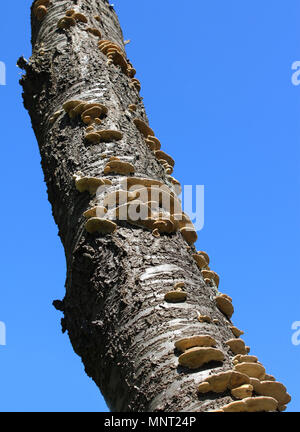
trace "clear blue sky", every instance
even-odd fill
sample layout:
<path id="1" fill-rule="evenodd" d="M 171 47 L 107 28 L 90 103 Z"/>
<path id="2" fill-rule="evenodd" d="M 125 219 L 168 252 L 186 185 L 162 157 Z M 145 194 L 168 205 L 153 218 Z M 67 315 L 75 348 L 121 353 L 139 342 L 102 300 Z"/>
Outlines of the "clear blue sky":
<path id="1" fill-rule="evenodd" d="M 183 184 L 205 185 L 205 227 L 199 234 L 198 248 L 209 252 L 213 269 L 221 275 L 220 291 L 232 295 L 236 311 L 232 321 L 245 331 L 245 341 L 271 374 L 286 385 L 293 398 L 288 410 L 300 412 L 300 346 L 291 345 L 292 323 L 300 320 L 299 268 L 300 222 L 299 188 L 300 184 L 300 88 L 291 84 L 291 64 L 300 59 L 300 5 L 298 0 L 226 0 L 150 0 L 114 0 L 124 32 L 124 37 L 132 41 L 127 50 L 142 83 L 142 93 L 151 125 L 162 142 L 164 150 L 171 154 L 177 161 L 175 175 Z M 12 1 L 1 4 L 0 59 L 7 65 L 7 86 L 0 86 L 1 114 L 2 194 L 1 207 L 1 269 L 0 320 L 7 325 L 7 346 L 0 346 L 0 411 L 103 411 L 108 410 L 95 385 L 85 374 L 80 360 L 73 352 L 67 336 L 60 332 L 60 314 L 51 305 L 53 299 L 64 297 L 65 268 L 64 255 L 51 214 L 40 164 L 40 158 L 28 115 L 23 108 L 18 81 L 21 73 L 16 67 L 16 60 L 21 54 L 28 58 L 31 52 L 30 41 L 29 0 L 23 0 L 17 5 Z"/>

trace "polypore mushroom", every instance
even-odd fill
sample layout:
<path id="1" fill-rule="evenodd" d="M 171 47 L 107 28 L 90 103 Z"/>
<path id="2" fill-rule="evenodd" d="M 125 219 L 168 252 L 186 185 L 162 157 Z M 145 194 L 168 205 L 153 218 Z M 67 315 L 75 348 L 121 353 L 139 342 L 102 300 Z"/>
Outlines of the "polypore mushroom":
<path id="1" fill-rule="evenodd" d="M 233 363 L 233 364 L 244 363 L 256 363 L 258 362 L 258 358 L 256 356 L 252 356 L 248 355 L 238 354 L 232 359 Z"/>
<path id="2" fill-rule="evenodd" d="M 72 16 L 77 22 L 87 23 L 88 21 L 87 17 L 83 14 L 79 12 L 75 12 Z"/>
<path id="3" fill-rule="evenodd" d="M 127 74 L 129 78 L 134 78 L 134 77 L 136 74 L 136 69 L 130 64 L 128 64 L 127 69 Z"/>
<path id="4" fill-rule="evenodd" d="M 250 397 L 252 397 L 253 391 L 253 386 L 250 384 L 245 384 L 237 388 L 231 390 L 231 394 L 234 398 L 239 399 L 244 399 Z"/>
<path id="5" fill-rule="evenodd" d="M 244 332 L 240 330 L 236 327 L 235 326 L 231 326 L 230 329 L 234 335 L 234 336 L 238 338 L 243 335 L 244 335 Z"/>
<path id="6" fill-rule="evenodd" d="M 146 139 L 149 135 L 151 136 L 155 136 L 155 134 L 153 130 L 142 120 L 138 118 L 134 118 L 133 121 L 138 130 L 143 134 Z"/>
<path id="7" fill-rule="evenodd" d="M 166 302 L 173 303 L 178 303 L 185 302 L 187 298 L 187 293 L 181 290 L 182 289 L 176 289 L 178 290 L 171 291 L 167 293 L 166 293 L 164 298 Z"/>
<path id="8" fill-rule="evenodd" d="M 63 105 L 63 109 L 68 113 L 80 104 L 83 102 L 80 100 L 70 100 L 66 102 Z"/>
<path id="9" fill-rule="evenodd" d="M 92 208 L 91 208 L 85 212 L 84 212 L 83 216 L 87 219 L 94 218 L 103 218 L 107 212 L 107 209 L 104 207 L 100 206 L 96 206 Z"/>
<path id="10" fill-rule="evenodd" d="M 268 397 L 251 397 L 242 400 L 233 402 L 223 407 L 222 410 L 224 412 L 271 412 L 276 411 L 278 407 L 278 403 L 275 399 Z"/>
<path id="11" fill-rule="evenodd" d="M 99 187 L 104 186 L 108 186 L 112 185 L 111 181 L 110 181 L 106 179 L 93 177 L 82 177 L 74 175 L 75 183 L 75 185 L 77 190 L 82 193 L 84 192 L 88 192 L 92 195 L 94 195 L 97 191 Z"/>
<path id="12" fill-rule="evenodd" d="M 218 374 L 210 376 L 203 382 L 199 385 L 198 389 L 198 393 L 205 393 L 209 392 L 222 393 L 229 389 L 230 390 L 240 387 L 240 386 L 250 384 L 250 378 L 246 375 L 238 372 L 232 371 L 228 371 L 226 372 L 222 372 Z"/>
<path id="13" fill-rule="evenodd" d="M 165 233 L 170 234 L 176 232 L 176 226 L 172 220 L 171 221 L 171 217 L 168 218 L 166 217 L 158 219 L 154 223 L 154 229 L 157 229 L 161 235 L 162 234 Z"/>
<path id="14" fill-rule="evenodd" d="M 51 0 L 38 0 L 34 2 L 33 12 L 37 19 L 40 21 L 46 16 L 47 12 L 47 6 L 49 5 L 50 1 Z"/>
<path id="15" fill-rule="evenodd" d="M 108 40 L 101 40 L 98 44 L 99 49 L 100 47 L 101 52 L 107 55 L 109 50 L 111 49 L 115 49 L 117 51 L 121 53 L 123 52 L 121 48 L 116 44 Z"/>
<path id="16" fill-rule="evenodd" d="M 141 88 L 141 84 L 139 80 L 135 78 L 132 78 L 131 81 L 135 89 L 139 92 L 140 92 Z"/>
<path id="17" fill-rule="evenodd" d="M 94 28 L 88 27 L 86 30 L 86 31 L 94 36 L 98 37 L 100 40 L 102 37 L 102 35 L 100 30 L 96 28 Z"/>
<path id="18" fill-rule="evenodd" d="M 179 365 L 191 369 L 197 369 L 205 364 L 213 361 L 216 362 L 221 362 L 224 360 L 224 356 L 223 352 L 215 348 L 207 347 L 196 347 L 188 350 L 181 354 L 179 358 Z"/>
<path id="19" fill-rule="evenodd" d="M 143 186 L 146 188 L 150 188 L 153 186 L 158 186 L 160 187 L 165 186 L 163 182 L 153 179 L 143 178 L 133 177 L 129 177 L 125 179 L 121 182 L 121 183 L 124 188 L 129 190 L 131 188 L 135 186 Z"/>
<path id="20" fill-rule="evenodd" d="M 212 321 L 212 320 L 209 316 L 205 315 L 198 315 L 198 321 L 202 323 L 211 323 Z"/>
<path id="21" fill-rule="evenodd" d="M 112 174 L 127 175 L 134 174 L 135 172 L 135 167 L 131 164 L 130 163 L 116 160 L 110 160 L 104 169 L 104 173 L 105 175 Z"/>
<path id="22" fill-rule="evenodd" d="M 156 151 L 160 150 L 161 146 L 161 144 L 159 140 L 154 136 L 148 135 L 148 137 L 144 139 L 147 145 L 152 151 Z"/>
<path id="23" fill-rule="evenodd" d="M 127 60 L 126 59 L 123 53 L 122 53 L 115 49 L 117 48 L 109 48 L 107 52 L 108 62 L 110 65 L 111 61 L 114 65 L 119 66 L 124 74 L 127 74 L 128 68 Z"/>
<path id="24" fill-rule="evenodd" d="M 97 218 L 99 217 L 95 217 L 88 219 L 88 220 L 85 225 L 85 228 L 88 233 L 92 234 L 98 232 L 96 233 L 105 234 L 110 234 L 115 232 L 117 228 L 117 225 L 113 222 L 107 219 Z"/>
<path id="25" fill-rule="evenodd" d="M 108 207 L 112 208 L 120 205 L 121 204 L 125 204 L 136 199 L 138 197 L 137 196 L 136 192 L 131 192 L 120 190 L 118 190 L 111 193 L 107 196 L 104 198 L 104 202 L 103 203 L 104 207 Z"/>
<path id="26" fill-rule="evenodd" d="M 229 319 L 231 318 L 234 312 L 234 308 L 232 304 L 232 301 L 228 295 L 223 294 L 217 297 L 216 298 L 216 302 L 217 306 L 221 312 L 225 314 Z"/>
<path id="27" fill-rule="evenodd" d="M 128 109 L 132 112 L 136 112 L 137 108 L 137 105 L 135 104 L 130 104 L 128 107 Z"/>
<path id="28" fill-rule="evenodd" d="M 264 378 L 265 373 L 265 369 L 261 364 L 257 363 L 239 363 L 234 366 L 234 370 L 245 374 L 252 378 L 256 378 L 260 380 Z"/>
<path id="29" fill-rule="evenodd" d="M 175 348 L 180 351 L 183 352 L 190 349 L 190 348 L 199 347 L 212 347 L 216 346 L 216 340 L 212 337 L 208 335 L 197 335 L 199 336 L 195 336 L 181 339 L 176 342 L 175 343 Z"/>
<path id="30" fill-rule="evenodd" d="M 36 18 L 40 21 L 47 15 L 47 11 L 48 12 L 46 7 L 44 6 L 40 6 L 36 8 L 35 14 Z"/>
<path id="31" fill-rule="evenodd" d="M 259 381 L 259 379 L 251 378 L 251 384 L 253 385 L 255 393 L 262 396 L 268 396 L 273 398 L 277 400 L 280 407 L 287 405 L 291 400 L 291 396 L 287 393 L 287 389 L 282 383 L 274 381 Z"/>
<path id="32" fill-rule="evenodd" d="M 187 243 L 191 245 L 192 244 L 196 242 L 198 238 L 197 232 L 195 230 L 188 227 L 183 227 L 185 228 L 181 228 L 180 231 L 183 237 Z"/>
<path id="33" fill-rule="evenodd" d="M 196 262 L 196 263 L 200 270 L 207 268 L 208 264 L 208 263 L 203 255 L 197 254 L 193 254 L 192 256 Z"/>
<path id="34" fill-rule="evenodd" d="M 106 115 L 108 111 L 107 107 L 101 104 L 90 104 L 86 110 L 82 112 L 81 117 L 83 121 L 87 124 L 89 124 L 93 123 L 96 119 L 100 119 L 101 116 Z M 89 117 L 89 119 L 87 122 L 87 117 Z"/>
<path id="35" fill-rule="evenodd" d="M 231 339 L 226 342 L 226 345 L 228 345 L 233 353 L 236 354 L 246 354 L 245 342 L 241 339 Z"/>
<path id="36" fill-rule="evenodd" d="M 164 152 L 160 150 L 154 152 L 156 158 L 160 161 L 168 162 L 166 163 L 173 168 L 175 164 L 175 162 L 173 158 L 171 156 Z"/>
<path id="37" fill-rule="evenodd" d="M 215 283 L 218 288 L 219 284 L 219 276 L 214 271 L 208 270 L 202 270 L 202 274 L 205 279 L 209 279 L 215 282 Z"/>
<path id="38" fill-rule="evenodd" d="M 96 131 L 88 134 L 85 136 L 86 140 L 91 142 L 94 143 L 106 142 L 107 143 L 121 140 L 123 137 L 123 133 L 119 131 L 113 130 L 99 130 L 101 131 Z"/>
<path id="39" fill-rule="evenodd" d="M 276 381 L 275 377 L 271 375 L 267 374 L 265 374 L 264 381 Z"/>
<path id="40" fill-rule="evenodd" d="M 71 27 L 76 25 L 76 22 L 74 18 L 69 16 L 65 16 L 59 20 L 57 26 L 60 29 L 69 29 Z"/>

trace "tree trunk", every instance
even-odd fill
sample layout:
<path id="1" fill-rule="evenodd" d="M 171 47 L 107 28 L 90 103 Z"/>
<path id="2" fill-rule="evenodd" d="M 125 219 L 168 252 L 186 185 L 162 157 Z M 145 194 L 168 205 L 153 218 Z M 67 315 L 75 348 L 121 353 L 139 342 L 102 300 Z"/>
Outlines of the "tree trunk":
<path id="1" fill-rule="evenodd" d="M 173 190 L 174 184 L 167 172 L 146 144 L 145 138 L 133 121 L 135 117 L 147 121 L 145 110 L 136 84 L 112 55 L 111 60 L 98 48 L 99 34 L 87 28 L 100 30 L 103 39 L 110 40 L 125 50 L 122 32 L 115 12 L 106 0 L 54 0 L 35 3 L 32 8 L 32 35 L 33 53 L 28 63 L 22 57 L 18 63 L 26 72 L 21 81 L 24 91 L 24 105 L 29 112 L 40 149 L 43 169 L 54 216 L 65 251 L 67 266 L 66 295 L 62 302 L 56 301 L 54 305 L 65 313 L 62 322 L 63 331 L 67 330 L 74 350 L 82 359 L 86 372 L 97 384 L 112 411 L 152 412 L 207 411 L 219 408 L 233 401 L 230 391 L 220 394 L 197 394 L 197 387 L 207 376 L 232 369 L 233 354 L 226 342 L 234 337 L 231 329 L 232 323 L 217 307 L 215 299 L 217 291 L 215 284 L 206 282 L 193 256 L 196 252 L 194 246 L 189 246 L 180 231 L 154 236 L 151 230 L 122 221 L 117 222 L 117 231 L 106 235 L 88 233 L 85 228 L 86 220 L 83 215 L 95 202 L 88 192 L 80 193 L 76 188 L 74 174 L 80 172 L 86 177 L 108 178 L 113 184 L 100 198 L 100 206 L 106 193 L 120 188 L 119 183 L 124 176 L 117 174 L 104 175 L 104 169 L 112 155 L 135 166 L 135 177 L 159 180 Z M 85 138 L 87 125 L 78 117 L 71 118 L 61 107 L 69 100 L 101 103 L 109 109 L 100 126 L 94 125 L 95 130 L 117 130 L 123 133 L 122 141 L 90 143 Z M 194 371 L 178 365 L 179 352 L 174 349 L 174 341 L 195 335 L 211 335 L 217 342 L 216 348 L 224 352 L 224 361 L 207 363 Z M 184 282 L 188 298 L 186 302 L 172 303 L 165 301 L 164 297 L 178 282 Z M 61 23 L 62 27 L 72 24 L 69 28 L 57 28 L 58 22 L 72 9 L 86 16 L 88 23 L 72 18 L 72 13 Z M 211 317 L 212 322 L 199 322 L 198 314 Z M 127 108 L 132 104 L 137 105 L 137 112 Z"/>

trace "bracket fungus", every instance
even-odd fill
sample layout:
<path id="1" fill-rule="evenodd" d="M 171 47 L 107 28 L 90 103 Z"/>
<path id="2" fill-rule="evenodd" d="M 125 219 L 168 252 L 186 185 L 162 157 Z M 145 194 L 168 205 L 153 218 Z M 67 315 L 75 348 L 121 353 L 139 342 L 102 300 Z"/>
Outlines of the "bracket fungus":
<path id="1" fill-rule="evenodd" d="M 182 235 L 186 242 L 190 245 L 196 242 L 198 238 L 197 232 L 195 230 L 188 227 L 184 227 L 180 229 L 180 231 Z"/>
<path id="2" fill-rule="evenodd" d="M 141 84 L 139 80 L 135 78 L 132 78 L 131 81 L 135 89 L 139 92 L 141 91 Z"/>
<path id="3" fill-rule="evenodd" d="M 208 263 L 204 256 L 200 254 L 193 254 L 192 256 L 194 260 L 195 260 L 197 265 L 200 270 L 204 269 L 208 267 Z"/>
<path id="4" fill-rule="evenodd" d="M 239 330 L 237 327 L 233 326 L 231 326 L 230 329 L 235 337 L 239 338 L 240 336 L 244 335 L 244 331 Z"/>
<path id="5" fill-rule="evenodd" d="M 159 140 L 154 136 L 148 135 L 148 137 L 144 139 L 147 145 L 151 151 L 156 151 L 160 150 L 161 146 L 161 144 Z"/>
<path id="6" fill-rule="evenodd" d="M 239 399 L 246 399 L 244 398 L 252 397 L 253 393 L 253 386 L 250 384 L 245 384 L 241 386 L 231 390 L 231 393 L 234 398 Z"/>
<path id="7" fill-rule="evenodd" d="M 166 302 L 173 303 L 181 303 L 186 301 L 187 299 L 187 293 L 180 288 L 179 288 L 165 294 L 165 296 L 164 298 Z"/>
<path id="8" fill-rule="evenodd" d="M 217 306 L 221 312 L 225 314 L 228 318 L 229 319 L 231 318 L 234 312 L 234 308 L 232 304 L 232 299 L 228 296 L 224 294 L 219 295 L 221 296 L 216 297 L 216 302 Z"/>
<path id="9" fill-rule="evenodd" d="M 88 192 L 92 195 L 94 195 L 97 191 L 99 187 L 104 186 L 108 186 L 112 185 L 111 181 L 106 179 L 93 177 L 82 177 L 78 175 L 74 175 L 75 185 L 77 190 L 82 193 L 84 192 Z"/>
<path id="10" fill-rule="evenodd" d="M 155 135 L 154 131 L 142 120 L 138 118 L 134 118 L 136 119 L 133 119 L 133 122 L 137 128 L 142 134 L 145 138 L 148 138 L 148 136 L 154 137 Z"/>
<path id="11" fill-rule="evenodd" d="M 121 71 L 129 77 L 135 76 L 135 71 L 133 67 L 129 63 L 126 58 L 124 51 L 120 47 L 120 46 L 113 42 L 108 40 L 101 40 L 98 44 L 99 49 L 103 54 L 107 56 L 109 65 L 112 63 L 119 67 L 120 65 Z"/>
<path id="12" fill-rule="evenodd" d="M 261 396 L 266 396 L 271 397 L 277 400 L 279 405 L 280 410 L 291 401 L 291 396 L 287 393 L 287 389 L 282 383 L 274 381 L 259 381 L 259 379 L 251 378 L 251 384 L 253 385 L 255 393 Z"/>
<path id="13" fill-rule="evenodd" d="M 213 347 L 217 345 L 216 340 L 212 337 L 208 335 L 197 335 L 199 336 L 195 336 L 181 339 L 175 342 L 175 348 L 180 351 L 183 352 L 192 348 L 197 347 Z"/>
<path id="14" fill-rule="evenodd" d="M 128 107 L 129 111 L 134 112 L 138 111 L 137 110 L 137 105 L 135 104 L 130 104 Z"/>
<path id="15" fill-rule="evenodd" d="M 201 315 L 199 314 L 197 318 L 200 323 L 206 323 L 210 324 L 212 321 L 212 320 L 209 316 L 205 315 Z"/>
<path id="16" fill-rule="evenodd" d="M 74 12 L 71 16 L 78 22 L 87 23 L 88 21 L 87 17 L 83 14 L 79 12 Z"/>
<path id="17" fill-rule="evenodd" d="M 86 30 L 86 31 L 94 36 L 98 37 L 100 40 L 102 37 L 102 35 L 100 30 L 96 28 L 94 28 L 88 27 Z"/>
<path id="18" fill-rule="evenodd" d="M 251 397 L 242 400 L 233 402 L 223 407 L 220 411 L 227 412 L 272 412 L 277 410 L 278 406 L 278 402 L 274 398 L 266 397 Z"/>
<path id="19" fill-rule="evenodd" d="M 165 186 L 164 183 L 158 180 L 146 178 L 132 177 L 128 177 L 121 182 L 121 184 L 125 189 L 129 189 L 135 186 L 142 186 L 146 188 L 149 188 L 157 186 L 160 187 Z"/>
<path id="20" fill-rule="evenodd" d="M 33 9 L 33 13 L 37 19 L 38 20 L 40 21 L 44 19 L 44 18 L 47 14 L 48 11 L 47 8 L 49 6 L 50 2 L 50 0 L 36 0 L 34 3 Z"/>
<path id="21" fill-rule="evenodd" d="M 219 282 L 220 280 L 218 275 L 214 271 L 208 270 L 202 270 L 201 272 L 204 278 L 205 279 L 209 279 L 213 281 L 216 285 L 217 287 L 219 286 Z"/>
<path id="22" fill-rule="evenodd" d="M 248 355 L 238 354 L 232 360 L 234 365 L 240 363 L 256 363 L 258 362 L 258 358 L 256 356 L 252 356 Z"/>
<path id="23" fill-rule="evenodd" d="M 137 199 L 137 193 L 135 192 L 130 192 L 122 190 L 119 190 L 112 192 L 104 198 L 103 207 L 113 208 L 123 204 L 127 204 L 127 203 L 136 199 Z"/>
<path id="24" fill-rule="evenodd" d="M 90 143 L 97 144 L 103 142 L 107 143 L 121 140 L 123 137 L 123 133 L 119 131 L 115 130 L 99 130 L 101 131 L 96 131 L 88 133 L 85 137 L 87 141 L 92 142 Z"/>
<path id="25" fill-rule="evenodd" d="M 86 124 L 91 125 L 94 123 L 99 124 L 99 121 L 102 117 L 108 113 L 108 108 L 104 105 L 100 103 L 90 102 L 86 102 L 79 100 L 71 100 L 63 103 L 63 108 L 71 119 L 75 118 L 80 115 L 82 120 Z"/>
<path id="26" fill-rule="evenodd" d="M 197 369 L 201 367 L 205 364 L 212 362 L 220 362 L 224 361 L 224 356 L 223 352 L 218 349 L 209 347 L 196 347 L 188 350 L 181 354 L 178 360 L 179 361 L 179 365 L 190 369 Z"/>
<path id="27" fill-rule="evenodd" d="M 231 339 L 226 342 L 226 345 L 228 345 L 233 353 L 237 355 L 237 354 L 241 354 L 245 355 L 247 353 L 246 351 L 245 342 L 241 339 Z"/>
<path id="28" fill-rule="evenodd" d="M 77 22 L 85 23 L 89 22 L 88 21 L 87 17 L 83 14 L 79 12 L 77 12 L 73 9 L 66 11 L 65 16 L 58 21 L 58 23 L 57 27 L 61 29 L 68 29 L 73 26 L 75 26 Z"/>
<path id="29" fill-rule="evenodd" d="M 71 28 L 71 27 L 76 25 L 76 21 L 75 20 L 72 16 L 68 16 L 66 15 L 58 21 L 57 27 L 60 29 L 64 29 L 66 30 Z"/>
<path id="30" fill-rule="evenodd" d="M 175 166 L 175 162 L 173 158 L 169 155 L 161 150 L 158 150 L 154 152 L 156 158 L 162 163 L 166 162 L 168 166 L 170 166 L 173 168 Z"/>
<path id="31" fill-rule="evenodd" d="M 110 234 L 115 232 L 117 228 L 117 226 L 114 222 L 107 219 L 97 218 L 99 217 L 95 217 L 88 219 L 88 220 L 85 225 L 85 228 L 87 232 L 91 234 L 95 233 L 106 234 Z"/>
<path id="32" fill-rule="evenodd" d="M 206 392 L 222 393 L 228 390 L 232 390 L 241 386 L 244 385 L 250 384 L 250 378 L 246 375 L 238 372 L 232 371 L 228 371 L 226 372 L 222 372 L 218 374 L 210 376 L 203 382 L 199 385 L 198 389 L 198 393 L 208 393 Z"/>
<path id="33" fill-rule="evenodd" d="M 134 174 L 135 172 L 135 168 L 132 164 L 118 160 L 110 159 L 104 169 L 104 174 L 106 175 L 113 174 L 126 175 Z"/>
<path id="34" fill-rule="evenodd" d="M 234 366 L 234 370 L 245 374 L 252 378 L 256 378 L 260 380 L 264 379 L 265 373 L 265 368 L 259 363 L 239 363 Z"/>
<path id="35" fill-rule="evenodd" d="M 102 218 L 106 215 L 107 211 L 108 210 L 104 207 L 100 206 L 95 206 L 86 211 L 83 215 L 86 219 L 95 218 Z"/>

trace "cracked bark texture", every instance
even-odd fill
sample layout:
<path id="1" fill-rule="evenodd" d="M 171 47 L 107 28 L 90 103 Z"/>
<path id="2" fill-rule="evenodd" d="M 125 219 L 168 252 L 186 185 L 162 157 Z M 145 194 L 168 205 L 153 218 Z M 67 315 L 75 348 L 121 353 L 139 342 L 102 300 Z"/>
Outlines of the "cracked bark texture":
<path id="1" fill-rule="evenodd" d="M 172 187 L 164 170 L 146 145 L 144 139 L 131 120 L 137 116 L 148 122 L 140 94 L 130 85 L 130 79 L 116 65 L 107 65 L 107 58 L 100 51 L 97 45 L 98 39 L 84 30 L 87 25 L 80 23 L 66 31 L 57 29 L 57 23 L 69 8 L 87 15 L 89 26 L 99 28 L 103 38 L 113 41 L 125 50 L 122 33 L 116 14 L 106 0 L 52 0 L 45 18 L 40 23 L 32 12 L 32 35 L 33 53 L 29 61 L 20 60 L 19 64 L 26 72 L 22 79 L 24 104 L 30 115 L 39 146 L 48 194 L 65 252 L 67 264 L 66 294 L 64 300 L 55 304 L 64 312 L 61 328 L 68 333 L 74 350 L 82 359 L 86 372 L 96 383 L 112 411 L 151 412 L 201 412 L 219 408 L 233 400 L 229 393 L 220 394 L 197 395 L 197 385 L 209 375 L 232 369 L 233 354 L 225 342 L 233 337 L 230 327 L 231 323 L 217 308 L 214 300 L 216 289 L 205 284 L 202 275 L 193 258 L 194 247 L 188 247 L 180 233 L 154 238 L 150 232 L 121 222 L 115 234 L 104 236 L 89 235 L 85 230 L 83 214 L 90 206 L 91 197 L 86 193 L 80 194 L 75 188 L 73 174 L 79 171 L 89 176 L 102 177 L 105 161 L 100 156 L 104 153 L 134 163 L 137 176 L 160 180 Z M 87 145 L 84 139 L 85 125 L 78 119 L 71 119 L 63 112 L 53 125 L 48 119 L 62 107 L 63 103 L 72 99 L 103 103 L 109 110 L 101 128 L 121 130 L 125 137 L 118 143 Z M 174 350 L 174 342 L 180 338 L 199 334 L 212 335 L 225 355 L 224 363 L 208 364 L 195 372 L 178 367 L 178 354 Z M 172 289 L 175 283 L 184 281 L 188 295 L 188 302 L 175 305 L 164 302 L 164 294 Z M 199 323 L 197 313 L 219 320 L 219 324 Z M 110 176 L 113 183 L 111 190 L 116 189 L 122 176 Z M 128 104 L 138 104 L 137 114 L 128 111 Z M 98 14 L 101 19 L 99 23 L 95 18 Z"/>

